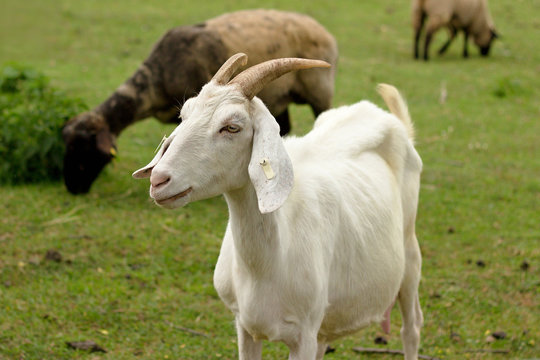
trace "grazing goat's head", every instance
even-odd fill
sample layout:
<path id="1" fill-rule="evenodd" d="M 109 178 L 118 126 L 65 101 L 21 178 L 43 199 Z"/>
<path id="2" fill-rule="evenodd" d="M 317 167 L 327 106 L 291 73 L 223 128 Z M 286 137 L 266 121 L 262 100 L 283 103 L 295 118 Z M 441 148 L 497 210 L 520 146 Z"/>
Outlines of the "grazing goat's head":
<path id="1" fill-rule="evenodd" d="M 62 132 L 66 148 L 64 159 L 64 168 L 63 172 L 65 184 L 69 192 L 76 194 L 88 192 L 93 182 L 99 174 L 103 167 L 111 161 L 116 153 L 116 148 L 114 136 L 111 133 L 102 115 L 92 112 L 86 112 L 76 116 L 67 122 Z"/>
<path id="2" fill-rule="evenodd" d="M 249 68 L 230 80 L 232 76 L 239 68 L 247 63 L 247 55 L 237 53 L 227 61 L 197 96 L 186 101 L 181 111 L 182 122 L 164 142 L 153 160 L 148 165 L 132 174 L 136 178 L 150 177 L 150 195 L 158 205 L 169 208 L 179 207 L 194 201 L 208 198 L 241 188 L 251 181 L 257 194 L 260 212 L 265 213 L 273 211 L 282 205 L 291 190 L 293 182 L 292 166 L 279 135 L 279 126 L 262 101 L 255 96 L 267 83 L 291 71 L 316 67 L 330 67 L 325 61 L 291 58 L 271 60 Z"/>

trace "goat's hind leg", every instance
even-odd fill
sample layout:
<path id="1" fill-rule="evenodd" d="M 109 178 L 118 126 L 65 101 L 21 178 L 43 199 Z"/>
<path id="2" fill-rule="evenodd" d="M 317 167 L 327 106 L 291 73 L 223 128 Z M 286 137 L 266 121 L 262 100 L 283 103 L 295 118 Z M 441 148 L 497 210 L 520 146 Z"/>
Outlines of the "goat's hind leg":
<path id="1" fill-rule="evenodd" d="M 405 360 L 414 360 L 418 359 L 418 351 L 420 340 L 420 332 L 423 322 L 423 315 L 420 306 L 418 293 L 418 289 L 421 273 L 421 255 L 415 235 L 413 239 L 414 245 L 406 251 L 406 266 L 404 279 L 399 292 L 399 304 L 403 322 L 401 332 L 404 354 L 405 352 Z"/>

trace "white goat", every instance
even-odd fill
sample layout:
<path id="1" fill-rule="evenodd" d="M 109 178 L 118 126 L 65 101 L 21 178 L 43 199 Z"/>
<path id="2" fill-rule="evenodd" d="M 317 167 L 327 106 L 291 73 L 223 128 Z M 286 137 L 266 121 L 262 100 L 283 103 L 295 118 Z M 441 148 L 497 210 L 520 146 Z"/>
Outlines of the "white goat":
<path id="1" fill-rule="evenodd" d="M 246 55 L 238 54 L 229 59 L 196 98 L 188 99 L 181 111 L 182 122 L 173 132 L 150 163 L 132 175 L 136 178 L 150 177 L 150 196 L 161 206 L 171 208 L 183 206 L 190 202 L 224 194 L 229 207 L 230 216 L 214 276 L 214 284 L 220 297 L 236 316 L 240 359 L 261 359 L 262 339 L 284 342 L 290 350 L 290 359 L 321 359 L 328 343 L 382 318 L 383 314 L 398 296 L 403 319 L 402 335 L 406 359 L 417 359 L 422 317 L 418 297 L 421 257 L 415 233 L 415 220 L 422 162 L 413 146 L 412 135 L 413 131 L 406 106 L 396 89 L 384 84 L 379 90 L 390 108 L 400 119 L 366 101 L 325 112 L 318 118 L 312 131 L 302 138 L 280 138 L 278 125 L 260 99 L 253 97 L 266 83 L 290 71 L 303 68 L 329 66 L 322 61 L 301 59 L 278 59 L 251 67 L 229 81 L 230 77 L 246 60 Z"/>

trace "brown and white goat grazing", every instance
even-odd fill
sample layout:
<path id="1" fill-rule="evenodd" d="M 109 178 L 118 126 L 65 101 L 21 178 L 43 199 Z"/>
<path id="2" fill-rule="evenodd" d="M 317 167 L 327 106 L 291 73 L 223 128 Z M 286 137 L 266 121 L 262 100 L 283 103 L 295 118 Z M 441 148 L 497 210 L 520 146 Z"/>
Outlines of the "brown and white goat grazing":
<path id="1" fill-rule="evenodd" d="M 197 96 L 185 102 L 181 114 L 183 121 L 164 142 L 154 159 L 146 166 L 132 174 L 136 178 L 150 178 L 150 195 L 159 206 L 175 208 L 195 201 L 225 194 L 230 216 L 214 275 L 214 284 L 219 295 L 236 317 L 240 359 L 260 359 L 263 339 L 284 342 L 290 350 L 290 360 L 321 359 L 329 342 L 382 319 L 384 313 L 397 297 L 403 317 L 402 335 L 405 360 L 417 359 L 422 318 L 418 295 L 421 267 L 421 256 L 415 232 L 415 224 L 422 162 L 413 145 L 413 130 L 406 104 L 393 86 L 381 85 L 379 91 L 395 116 L 366 101 L 326 111 L 317 118 L 313 130 L 303 137 L 280 137 L 278 125 L 262 101 L 255 96 L 267 83 L 293 70 L 330 66 L 322 61 L 299 59 L 276 59 L 252 67 L 229 79 L 247 60 L 245 55 L 239 54 L 229 59 Z"/>
<path id="2" fill-rule="evenodd" d="M 433 35 L 441 28 L 445 27 L 449 29 L 450 36 L 447 42 L 443 45 L 439 51 L 440 55 L 444 53 L 460 30 L 464 31 L 464 40 L 463 57 L 468 57 L 468 37 L 472 36 L 474 41 L 479 48 L 482 56 L 488 56 L 493 40 L 498 37 L 488 8 L 487 0 L 413 0 L 412 5 L 412 23 L 414 31 L 414 57 L 419 59 L 419 43 L 422 30 L 427 19 L 424 47 L 424 60 L 429 60 L 429 48 Z"/>
<path id="3" fill-rule="evenodd" d="M 67 189 L 72 193 L 86 193 L 105 165 L 111 161 L 116 152 L 116 139 L 124 129 L 135 122 L 152 116 L 163 122 L 179 122 L 178 112 L 185 99 L 195 96 L 225 61 L 235 53 L 244 52 L 250 57 L 249 66 L 271 59 L 286 57 L 297 57 L 324 59 L 335 67 L 338 55 L 336 40 L 320 24 L 310 17 L 302 14 L 272 10 L 246 10 L 222 15 L 197 25 L 177 27 L 167 32 L 155 45 L 151 53 L 135 73 L 106 100 L 91 111 L 75 116 L 64 126 L 63 135 L 66 146 L 64 161 L 64 178 Z M 316 115 L 331 107 L 334 87 L 334 69 L 317 69 L 311 72 L 286 75 L 267 86 L 259 95 L 279 123 L 282 135 L 290 130 L 288 103 L 308 103 Z"/>

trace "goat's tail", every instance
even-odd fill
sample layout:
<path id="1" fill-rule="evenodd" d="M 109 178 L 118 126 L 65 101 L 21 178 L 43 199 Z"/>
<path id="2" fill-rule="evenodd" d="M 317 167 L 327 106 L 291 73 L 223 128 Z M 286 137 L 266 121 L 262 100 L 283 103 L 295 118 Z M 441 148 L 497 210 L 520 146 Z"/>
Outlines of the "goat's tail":
<path id="1" fill-rule="evenodd" d="M 393 114 L 403 122 L 407 130 L 408 135 L 411 140 L 414 140 L 415 133 L 414 128 L 408 109 L 407 105 L 405 101 L 399 92 L 394 86 L 382 83 L 378 84 L 376 89 L 390 110 L 391 113 Z"/>

